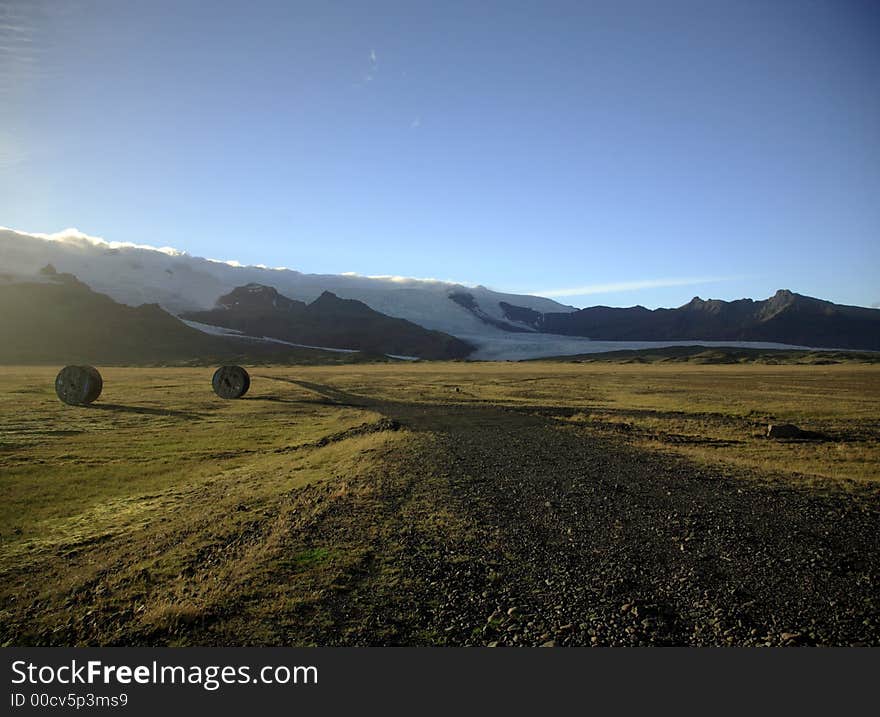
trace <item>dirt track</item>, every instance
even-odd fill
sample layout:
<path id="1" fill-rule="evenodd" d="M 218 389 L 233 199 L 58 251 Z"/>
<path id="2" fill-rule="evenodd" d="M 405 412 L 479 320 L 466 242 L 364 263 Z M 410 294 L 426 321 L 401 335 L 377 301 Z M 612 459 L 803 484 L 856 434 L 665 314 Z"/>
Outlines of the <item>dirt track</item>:
<path id="1" fill-rule="evenodd" d="M 790 488 L 781 483 L 706 469 L 667 455 L 643 452 L 614 439 L 559 425 L 548 418 L 500 409 L 377 404 L 324 387 L 310 385 L 331 400 L 369 406 L 421 434 L 405 452 L 387 456 L 387 473 L 375 476 L 371 489 L 337 501 L 310 527 L 322 542 L 353 538 L 370 542 L 369 559 L 326 604 L 332 616 L 325 629 L 311 630 L 307 641 L 320 644 L 675 645 L 880 645 L 877 587 L 880 583 L 880 503 L 876 490 L 855 494 Z M 315 500 L 322 487 L 305 489 L 300 500 Z M 391 584 L 385 577 L 388 570 L 398 578 Z"/>

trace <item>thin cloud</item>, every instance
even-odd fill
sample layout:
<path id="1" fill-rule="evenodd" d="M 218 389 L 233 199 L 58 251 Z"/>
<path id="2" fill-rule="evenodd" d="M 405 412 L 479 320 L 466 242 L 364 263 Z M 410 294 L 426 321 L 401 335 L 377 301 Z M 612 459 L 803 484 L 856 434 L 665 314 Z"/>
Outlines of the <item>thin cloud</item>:
<path id="1" fill-rule="evenodd" d="M 425 283 L 454 286 L 476 287 L 474 283 L 457 281 L 450 279 L 442 279 L 426 277 L 413 277 L 394 275 L 366 275 L 355 272 L 343 272 L 339 275 L 351 278 L 378 280 L 399 284 L 412 283 Z"/>
<path id="2" fill-rule="evenodd" d="M 0 94 L 12 99 L 20 91 L 32 86 L 36 80 L 46 75 L 43 53 L 47 42 L 46 31 L 46 2 L 36 1 L 24 4 L 11 4 L 0 10 Z"/>
<path id="3" fill-rule="evenodd" d="M 0 95 L 4 96 L 3 101 L 14 100 L 22 91 L 35 89 L 37 81 L 55 75 L 58 70 L 57 62 L 50 61 L 57 41 L 68 33 L 71 19 L 83 11 L 83 3 L 78 0 L 67 0 L 60 2 L 53 0 L 0 0 Z"/>
<path id="4" fill-rule="evenodd" d="M 736 277 L 700 277 L 702 278 L 655 279 L 615 282 L 594 284 L 577 287 L 552 289 L 532 292 L 537 295 L 548 297 L 566 297 L 599 294 L 605 294 L 648 289 L 686 286 L 721 282 L 731 280 Z"/>
<path id="5" fill-rule="evenodd" d="M 22 150 L 11 149 L 7 150 L 0 148 L 0 169 L 6 169 L 16 167 L 28 161 L 30 157 L 27 153 Z"/>
<path id="6" fill-rule="evenodd" d="M 413 129 L 417 129 L 421 127 L 421 118 L 417 116 L 410 124 L 410 128 Z"/>
<path id="7" fill-rule="evenodd" d="M 15 136 L 11 133 L 0 130 L 0 169 L 8 168 L 17 166 L 29 160 L 32 153 L 27 150 L 22 142 Z M 3 83 L 0 79 L 0 91 L 2 91 Z"/>
<path id="8" fill-rule="evenodd" d="M 378 71 L 378 58 L 375 49 L 371 49 L 369 56 L 369 68 L 364 78 L 364 82 L 371 82 L 375 77 Z"/>

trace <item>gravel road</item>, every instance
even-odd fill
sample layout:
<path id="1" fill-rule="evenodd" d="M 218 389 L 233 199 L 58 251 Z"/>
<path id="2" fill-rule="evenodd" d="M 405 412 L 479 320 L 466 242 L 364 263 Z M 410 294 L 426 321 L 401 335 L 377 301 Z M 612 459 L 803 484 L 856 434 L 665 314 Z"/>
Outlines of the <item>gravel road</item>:
<path id="1" fill-rule="evenodd" d="M 667 454 L 642 451 L 620 439 L 561 424 L 543 416 L 495 407 L 425 406 L 369 402 L 323 387 L 309 386 L 332 400 L 370 406 L 417 434 L 406 450 L 386 457 L 388 471 L 374 477 L 368 506 L 357 497 L 336 503 L 311 530 L 330 541 L 339 530 L 350 536 L 358 520 L 383 529 L 362 532 L 376 558 L 330 603 L 332 627 L 313 631 L 309 639 L 319 644 L 582 645 L 880 645 L 880 496 L 876 488 L 846 492 L 792 487 L 781 478 L 775 480 L 720 468 L 710 469 Z M 324 490 L 320 486 L 305 490 L 302 499 Z M 389 586 L 388 571 L 397 577 Z"/>

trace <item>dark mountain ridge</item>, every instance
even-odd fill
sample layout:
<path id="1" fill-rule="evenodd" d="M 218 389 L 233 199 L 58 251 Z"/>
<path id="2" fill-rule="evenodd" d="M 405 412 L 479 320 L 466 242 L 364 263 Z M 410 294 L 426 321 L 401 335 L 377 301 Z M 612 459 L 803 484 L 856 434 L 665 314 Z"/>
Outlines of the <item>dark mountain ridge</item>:
<path id="1" fill-rule="evenodd" d="M 155 303 L 135 307 L 117 303 L 108 296 L 94 291 L 70 274 L 57 274 L 50 270 L 36 277 L 22 277 L 7 275 L 0 277 L 0 334 L 4 339 L 0 344 L 0 364 L 82 363 L 108 365 L 171 363 L 190 363 L 197 364 L 244 360 L 256 362 L 300 362 L 319 359 L 320 352 L 268 344 L 242 338 L 211 336 L 188 326 Z M 331 354 L 327 360 L 339 360 Z"/>
<path id="2" fill-rule="evenodd" d="M 847 349 L 880 350 L 880 310 L 836 304 L 780 289 L 774 296 L 764 300 L 743 299 L 732 301 L 694 299 L 679 308 L 650 310 L 640 306 L 625 308 L 598 306 L 586 308 L 570 313 L 543 313 L 503 303 L 501 307 L 509 319 L 528 324 L 538 331 L 552 334 L 589 337 L 596 340 L 633 341 L 709 340 L 714 341 L 759 341 L 818 347 Z"/>
<path id="3" fill-rule="evenodd" d="M 275 288 L 259 284 L 249 284 L 238 288 L 219 298 L 216 307 L 210 311 L 189 312 L 182 315 L 185 319 L 238 331 L 250 336 L 273 338 L 294 343 L 335 348 L 356 349 L 367 352 L 409 356 L 430 359 L 464 358 L 474 350 L 470 344 L 444 333 L 427 329 L 404 319 L 393 318 L 372 309 L 360 301 L 340 298 L 327 290 L 311 303 L 294 300 L 280 294 Z"/>
<path id="4" fill-rule="evenodd" d="M 360 356 L 284 346 L 243 337 L 209 335 L 190 327 L 155 304 L 146 304 L 136 307 L 118 303 L 108 296 L 94 291 L 71 274 L 56 273 L 50 266 L 38 276 L 23 277 L 6 274 L 0 275 L 0 333 L 5 339 L 0 345 L 0 364 L 75 364 L 122 365 L 244 363 L 337 363 L 364 359 Z"/>

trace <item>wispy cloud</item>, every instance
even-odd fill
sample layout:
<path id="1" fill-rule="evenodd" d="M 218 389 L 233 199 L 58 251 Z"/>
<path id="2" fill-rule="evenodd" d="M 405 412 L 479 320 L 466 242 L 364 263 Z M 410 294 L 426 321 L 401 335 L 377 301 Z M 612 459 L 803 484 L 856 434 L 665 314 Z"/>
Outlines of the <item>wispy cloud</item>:
<path id="1" fill-rule="evenodd" d="M 32 86 L 37 79 L 46 75 L 42 55 L 44 49 L 45 41 L 43 34 L 45 18 L 45 7 L 43 2 L 36 1 L 32 3 L 0 2 L 0 98 L 8 101 L 22 89 Z"/>
<path id="2" fill-rule="evenodd" d="M 364 82 L 369 82 L 373 80 L 377 74 L 379 65 L 377 55 L 375 49 L 371 49 L 369 55 L 369 67 L 367 72 L 364 77 Z"/>
<path id="3" fill-rule="evenodd" d="M 697 278 L 681 278 L 653 279 L 626 281 L 592 284 L 578 287 L 553 289 L 531 292 L 534 294 L 547 297 L 565 297 L 600 294 L 607 294 L 658 288 L 676 287 L 714 283 L 732 280 L 737 277 L 701 277 Z"/>
<path id="4" fill-rule="evenodd" d="M 414 118 L 410 124 L 410 128 L 413 129 L 417 129 L 422 126 L 421 125 L 421 118 L 418 116 Z"/>
<path id="5" fill-rule="evenodd" d="M 414 277 L 394 275 L 367 275 L 354 272 L 342 272 L 339 276 L 362 279 L 379 280 L 389 282 L 396 284 L 419 283 L 425 283 L 456 287 L 458 286 L 475 287 L 475 283 L 458 281 L 451 279 L 442 279 L 426 277 Z"/>
<path id="6" fill-rule="evenodd" d="M 23 149 L 14 147 L 4 147 L 0 141 L 0 169 L 7 169 L 18 166 L 26 162 L 30 159 L 30 155 Z"/>

